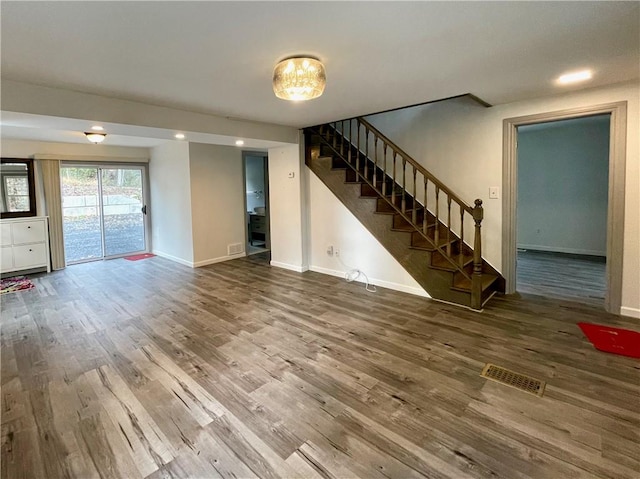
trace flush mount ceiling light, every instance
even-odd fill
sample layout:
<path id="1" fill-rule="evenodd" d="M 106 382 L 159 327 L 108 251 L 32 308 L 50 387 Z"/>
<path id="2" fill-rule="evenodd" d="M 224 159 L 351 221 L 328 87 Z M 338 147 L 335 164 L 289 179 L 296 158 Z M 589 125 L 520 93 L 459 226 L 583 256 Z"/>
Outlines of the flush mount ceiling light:
<path id="1" fill-rule="evenodd" d="M 181 140 L 185 138 L 185 135 L 182 133 L 178 133 L 174 135 L 176 139 L 180 139 Z"/>
<path id="2" fill-rule="evenodd" d="M 105 133 L 85 132 L 84 133 L 89 141 L 95 144 L 97 144 L 103 142 L 106 136 L 106 134 Z"/>
<path id="3" fill-rule="evenodd" d="M 242 146 L 244 145 L 244 141 L 242 140 L 236 140 L 235 143 L 236 146 Z"/>
<path id="4" fill-rule="evenodd" d="M 294 101 L 303 101 L 313 99 L 321 96 L 324 90 L 326 82 L 326 76 L 324 67 L 322 63 L 316 59 L 307 57 L 295 57 L 283 60 L 276 65 L 273 75 L 273 89 L 276 96 L 282 99 Z"/>
<path id="5" fill-rule="evenodd" d="M 589 70 L 583 70 L 581 71 L 573 72 L 565 74 L 561 76 L 557 79 L 557 83 L 562 85 L 575 83 L 588 80 L 592 78 L 592 72 Z"/>

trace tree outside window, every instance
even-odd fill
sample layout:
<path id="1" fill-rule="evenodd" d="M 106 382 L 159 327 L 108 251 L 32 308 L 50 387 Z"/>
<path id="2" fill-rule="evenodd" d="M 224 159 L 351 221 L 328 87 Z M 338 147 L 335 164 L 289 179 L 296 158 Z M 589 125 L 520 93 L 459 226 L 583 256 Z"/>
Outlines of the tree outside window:
<path id="1" fill-rule="evenodd" d="M 29 211 L 29 186 L 27 177 L 11 176 L 5 176 L 5 186 L 6 202 L 9 212 Z"/>

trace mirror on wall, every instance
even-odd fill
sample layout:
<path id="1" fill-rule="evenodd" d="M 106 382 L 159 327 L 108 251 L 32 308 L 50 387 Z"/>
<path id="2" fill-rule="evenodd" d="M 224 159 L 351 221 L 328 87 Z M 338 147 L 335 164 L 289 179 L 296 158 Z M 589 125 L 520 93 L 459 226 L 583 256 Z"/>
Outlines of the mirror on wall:
<path id="1" fill-rule="evenodd" d="M 28 159 L 2 158 L 0 166 L 0 218 L 11 218 L 32 216 L 36 215 L 35 189 L 33 165 L 33 160 Z"/>

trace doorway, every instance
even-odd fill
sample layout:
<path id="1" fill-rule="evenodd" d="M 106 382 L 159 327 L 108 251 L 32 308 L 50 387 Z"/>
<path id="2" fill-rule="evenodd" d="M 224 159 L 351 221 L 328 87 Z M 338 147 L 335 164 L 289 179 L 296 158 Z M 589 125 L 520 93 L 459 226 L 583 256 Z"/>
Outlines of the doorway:
<path id="1" fill-rule="evenodd" d="M 148 251 L 148 242 L 145 195 L 146 191 L 146 167 L 137 165 L 125 166 L 101 165 L 76 165 L 62 164 L 61 172 L 63 227 L 65 256 L 67 265 L 82 262 L 114 258 Z"/>
<path id="2" fill-rule="evenodd" d="M 517 251 L 516 288 L 518 292 L 535 294 L 562 299 L 572 299 L 603 307 L 606 287 L 606 250 L 610 124 L 610 114 L 599 115 L 524 125 L 517 127 L 518 154 L 517 205 Z"/>
<path id="3" fill-rule="evenodd" d="M 503 191 L 503 246 L 502 250 L 503 272 L 506 282 L 506 293 L 516 293 L 516 269 L 518 238 L 517 225 L 518 173 L 518 129 L 523 126 L 577 118 L 592 117 L 598 115 L 609 115 L 608 177 L 607 184 L 605 271 L 605 291 L 604 306 L 607 311 L 620 314 L 622 287 L 622 270 L 624 231 L 625 148 L 626 144 L 626 101 L 609 104 L 533 115 L 504 120 Z M 573 219 L 565 216 L 565 220 L 569 222 Z"/>
<path id="4" fill-rule="evenodd" d="M 266 153 L 252 152 L 243 152 L 246 200 L 246 247 L 247 255 L 262 253 L 270 251 L 270 228 L 268 178 L 268 157 Z"/>

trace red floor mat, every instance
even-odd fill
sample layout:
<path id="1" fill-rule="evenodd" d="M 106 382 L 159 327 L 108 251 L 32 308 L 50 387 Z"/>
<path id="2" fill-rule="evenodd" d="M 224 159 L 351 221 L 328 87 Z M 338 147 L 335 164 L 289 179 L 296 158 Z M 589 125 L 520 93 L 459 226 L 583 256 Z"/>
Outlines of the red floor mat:
<path id="1" fill-rule="evenodd" d="M 623 329 L 588 323 L 578 323 L 578 325 L 595 348 L 599 350 L 616 354 L 640 359 L 640 333 L 634 331 Z"/>
<path id="2" fill-rule="evenodd" d="M 145 254 L 141 254 L 124 257 L 124 259 L 131 261 L 136 261 L 148 258 L 154 257 L 156 255 L 149 253 L 143 253 Z"/>

